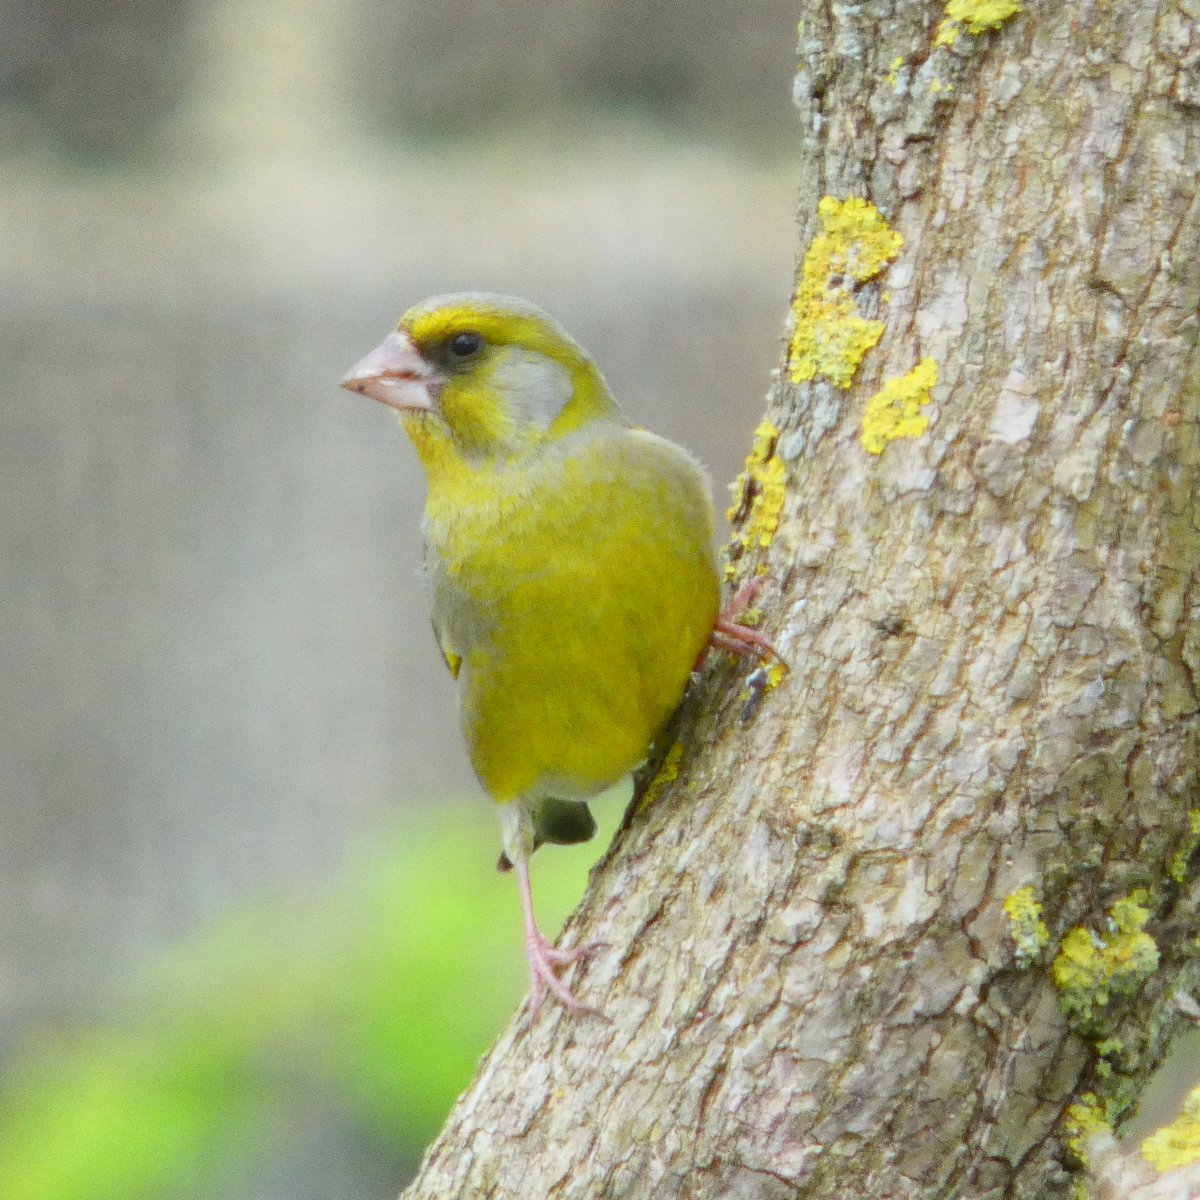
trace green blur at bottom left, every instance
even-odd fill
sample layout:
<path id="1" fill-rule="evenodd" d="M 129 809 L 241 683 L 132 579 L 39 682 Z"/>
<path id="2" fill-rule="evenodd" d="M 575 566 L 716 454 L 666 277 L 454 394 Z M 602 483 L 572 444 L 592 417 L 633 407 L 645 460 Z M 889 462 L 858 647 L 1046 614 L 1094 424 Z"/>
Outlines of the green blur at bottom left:
<path id="1" fill-rule="evenodd" d="M 114 993 L 102 1023 L 28 1036 L 5 1065 L 0 1093 L 0 1195 L 6 1200 L 177 1200 L 219 1194 L 266 1144 L 285 1156 L 292 1121 L 315 1093 L 328 1089 L 366 1130 L 396 1150 L 396 1159 L 413 1163 L 527 988 L 514 882 L 493 872 L 498 834 L 488 805 L 474 797 L 468 802 L 438 802 L 350 859 L 339 880 L 302 900 L 274 900 L 243 909 L 163 955 Z M 584 891 L 586 875 L 620 814 L 610 812 L 599 840 L 590 847 L 539 855 L 534 865 L 547 930 L 555 929 Z"/>

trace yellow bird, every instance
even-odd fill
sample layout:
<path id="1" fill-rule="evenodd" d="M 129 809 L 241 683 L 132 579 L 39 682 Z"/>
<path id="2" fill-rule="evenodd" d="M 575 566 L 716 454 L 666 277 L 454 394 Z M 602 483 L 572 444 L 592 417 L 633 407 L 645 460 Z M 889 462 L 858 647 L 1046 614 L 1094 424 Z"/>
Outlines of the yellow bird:
<path id="1" fill-rule="evenodd" d="M 545 842 L 568 844 L 590 839 L 596 827 L 585 802 L 635 769 L 678 704 L 709 642 L 731 649 L 769 648 L 761 636 L 719 613 L 719 576 L 713 549 L 713 515 L 706 472 L 687 451 L 627 421 L 589 355 L 557 322 L 527 301 L 499 295 L 464 293 L 431 298 L 406 312 L 393 333 L 351 369 L 341 385 L 397 409 L 427 475 L 424 567 L 437 643 L 458 689 L 461 722 L 472 765 L 484 789 L 501 808 L 503 866 L 516 868 L 535 1013 L 547 988 L 569 1008 L 585 1008 L 557 975 L 590 949 L 557 950 L 537 928 L 531 898 L 527 860 Z"/>

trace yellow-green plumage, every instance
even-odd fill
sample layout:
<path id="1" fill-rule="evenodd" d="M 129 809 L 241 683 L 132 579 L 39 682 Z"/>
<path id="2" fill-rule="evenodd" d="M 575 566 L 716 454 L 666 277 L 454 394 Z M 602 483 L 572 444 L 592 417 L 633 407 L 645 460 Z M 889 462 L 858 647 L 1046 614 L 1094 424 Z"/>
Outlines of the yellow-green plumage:
<path id="1" fill-rule="evenodd" d="M 670 442 L 628 424 L 588 355 L 547 314 L 517 299 L 468 293 L 435 298 L 407 312 L 390 338 L 355 367 L 344 384 L 399 409 L 426 472 L 425 563 L 435 634 L 458 688 L 462 725 L 472 763 L 485 790 L 501 807 L 505 854 L 517 869 L 525 912 L 526 946 L 537 1001 L 544 985 L 570 1006 L 579 1004 L 554 973 L 580 952 L 554 950 L 535 927 L 525 862 L 541 841 L 578 841 L 592 833 L 591 816 L 578 804 L 614 783 L 637 765 L 680 700 L 719 615 L 719 578 L 712 547 L 713 517 L 706 475 L 692 456 Z"/>
<path id="2" fill-rule="evenodd" d="M 651 740 L 675 708 L 718 614 L 717 574 L 710 547 L 711 515 L 701 476 L 685 454 L 656 436 L 606 420 L 600 428 L 584 427 L 525 462 L 483 468 L 471 491 L 441 487 L 437 472 L 430 475 L 425 530 L 434 627 L 445 655 L 462 660 L 458 676 L 463 728 L 473 764 L 487 792 L 499 803 L 548 795 L 584 799 L 617 781 L 643 759 Z"/>
<path id="3" fill-rule="evenodd" d="M 620 779 L 644 758 L 650 742 L 680 701 L 693 665 L 708 639 L 718 613 L 718 574 L 711 546 L 713 521 L 706 476 L 690 454 L 662 438 L 628 425 L 590 359 L 564 332 L 536 309 L 513 316 L 513 302 L 472 297 L 433 300 L 408 313 L 399 325 L 422 351 L 436 359 L 439 347 L 463 329 L 481 334 L 487 345 L 471 369 L 450 374 L 439 396 L 439 413 L 406 413 L 403 422 L 425 465 L 428 487 L 424 532 L 434 628 L 447 661 L 462 663 L 457 675 L 463 727 L 473 767 L 496 802 L 531 801 L 546 795 L 585 800 Z M 512 395 L 512 375 L 531 388 L 544 368 L 551 396 L 559 374 L 566 400 L 559 410 Z"/>

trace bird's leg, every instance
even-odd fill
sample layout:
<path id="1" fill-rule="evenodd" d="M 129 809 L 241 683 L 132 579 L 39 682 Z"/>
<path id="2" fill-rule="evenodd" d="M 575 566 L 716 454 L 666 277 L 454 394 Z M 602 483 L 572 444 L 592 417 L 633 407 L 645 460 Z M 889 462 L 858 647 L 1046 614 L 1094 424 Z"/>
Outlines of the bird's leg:
<path id="1" fill-rule="evenodd" d="M 710 648 L 722 649 L 736 654 L 756 654 L 760 657 L 772 656 L 786 668 L 789 664 L 765 636 L 752 627 L 740 623 L 737 618 L 751 603 L 767 582 L 767 576 L 758 576 L 743 584 L 718 616 L 706 647 L 702 651 L 693 670 L 698 671 L 703 666 Z"/>
<path id="2" fill-rule="evenodd" d="M 557 970 L 585 958 L 595 950 L 594 945 L 560 950 L 547 940 L 538 927 L 533 909 L 527 857 L 518 853 L 513 861 L 521 898 L 524 922 L 525 951 L 532 982 L 530 1020 L 536 1020 L 545 991 L 550 991 L 567 1009 L 603 1015 L 595 1009 L 580 1002 L 558 977 Z"/>

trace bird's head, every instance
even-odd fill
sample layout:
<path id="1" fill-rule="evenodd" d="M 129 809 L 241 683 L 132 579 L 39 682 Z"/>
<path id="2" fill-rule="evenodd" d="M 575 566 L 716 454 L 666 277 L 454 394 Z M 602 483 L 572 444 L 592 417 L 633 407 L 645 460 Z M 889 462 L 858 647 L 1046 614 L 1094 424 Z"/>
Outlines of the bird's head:
<path id="1" fill-rule="evenodd" d="M 449 460 L 486 464 L 522 457 L 597 419 L 621 419 L 618 409 L 591 358 L 554 319 L 527 302 L 511 297 L 474 293 L 462 293 L 432 298 L 410 309 L 383 343 L 356 364 L 342 381 L 342 386 L 397 409 L 427 469 L 432 470 Z"/>

